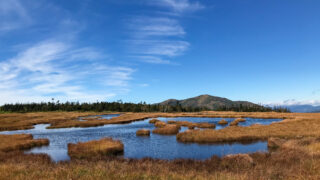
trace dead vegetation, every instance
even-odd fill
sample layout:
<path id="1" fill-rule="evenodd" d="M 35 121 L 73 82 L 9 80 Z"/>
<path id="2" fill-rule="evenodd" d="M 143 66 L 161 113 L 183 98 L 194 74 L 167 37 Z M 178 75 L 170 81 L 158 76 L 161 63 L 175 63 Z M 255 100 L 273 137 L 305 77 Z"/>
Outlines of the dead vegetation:
<path id="1" fill-rule="evenodd" d="M 203 180 L 208 179 L 231 179 L 236 180 L 259 179 L 263 180 L 276 179 L 295 179 L 299 180 L 310 179 L 320 179 L 320 160 L 319 156 L 313 156 L 296 148 L 279 148 L 278 150 L 270 153 L 259 153 L 231 155 L 220 158 L 215 156 L 204 161 L 188 160 L 176 160 L 170 161 L 149 159 L 147 158 L 139 160 L 118 158 L 105 156 L 82 159 L 74 159 L 69 162 L 56 163 L 52 163 L 48 157 L 44 155 L 26 155 L 18 152 L 12 153 L 0 154 L 0 179 L 56 179 L 109 179 L 114 180 L 123 179 L 127 180 L 136 179 L 195 179 Z"/>
<path id="2" fill-rule="evenodd" d="M 235 126 L 229 127 L 219 130 L 209 130 L 192 131 L 184 132 L 177 134 L 177 139 L 182 142 L 187 142 L 210 143 L 217 143 L 243 141 L 249 141 L 266 140 L 271 137 L 285 138 L 308 137 L 320 137 L 320 114 L 305 114 L 305 116 L 301 116 L 304 114 L 296 114 L 295 113 L 296 117 L 290 117 L 293 119 L 287 119 L 283 121 L 271 124 L 266 126 L 264 125 L 258 125 L 258 124 L 246 127 Z"/>
<path id="3" fill-rule="evenodd" d="M 183 160 L 166 161 L 149 159 L 138 160 L 117 158 L 105 156 L 100 156 L 90 155 L 90 158 L 81 159 L 73 158 L 71 162 L 52 163 L 48 157 L 44 155 L 26 155 L 20 152 L 0 151 L 0 179 L 106 179 L 158 179 L 266 179 L 320 179 L 320 157 L 319 153 L 320 149 L 320 114 L 284 113 L 254 113 L 212 112 L 204 112 L 200 113 L 179 113 L 173 114 L 149 113 L 128 113 L 119 118 L 110 120 L 114 123 L 125 123 L 137 120 L 159 117 L 190 116 L 200 116 L 207 117 L 214 116 L 227 118 L 232 116 L 232 118 L 244 117 L 267 118 L 285 118 L 284 121 L 265 126 L 261 125 L 254 125 L 247 127 L 234 126 L 219 130 L 208 129 L 202 130 L 189 130 L 177 135 L 178 141 L 189 142 L 230 142 L 252 140 L 270 140 L 269 146 L 277 146 L 274 151 L 267 153 L 256 153 L 244 155 L 232 155 L 221 158 L 213 157 L 205 161 Z M 53 123 L 54 127 L 61 127 L 65 125 L 80 125 L 78 124 L 72 124 L 73 120 L 56 120 L 52 114 L 39 117 L 41 113 L 35 114 L 28 113 L 15 115 L 9 114 L 0 114 L 0 128 L 19 128 L 19 124 L 32 127 L 33 123 L 37 124 L 41 122 Z M 0 146 L 19 147 L 14 145 L 20 141 L 23 143 L 30 140 L 30 137 L 21 137 L 13 140 L 0 135 Z M 270 138 L 279 138 L 275 139 L 271 142 Z M 75 119 L 81 115 L 76 114 Z M 78 149 L 83 152 L 85 148 Z M 22 150 L 26 146 L 20 146 Z M 97 147 L 95 142 L 92 146 Z M 60 117 L 67 116 L 62 114 Z M 174 123 L 169 126 L 175 126 Z M 1 141 L 7 138 L 7 141 Z"/>
<path id="4" fill-rule="evenodd" d="M 137 131 L 136 134 L 138 136 L 150 136 L 150 130 L 146 129 L 141 129 Z"/>
<path id="5" fill-rule="evenodd" d="M 227 125 L 228 123 L 229 122 L 224 119 L 221 120 L 217 123 L 220 125 Z"/>
<path id="6" fill-rule="evenodd" d="M 84 117 L 88 116 L 97 115 L 110 114 L 110 112 L 106 113 L 88 112 L 48 112 L 26 113 L 14 113 L 0 114 L 0 131 L 12 130 L 31 129 L 36 124 L 52 124 L 47 128 L 58 128 L 81 127 L 91 127 L 100 126 L 108 124 L 117 124 L 128 123 L 132 122 L 151 118 L 164 117 L 170 118 L 171 117 L 201 117 L 224 118 L 241 118 L 245 117 L 252 118 L 266 118 L 264 119 L 273 118 L 287 119 L 298 118 L 306 118 L 315 114 L 308 115 L 301 113 L 276 113 L 272 112 L 268 113 L 259 113 L 255 112 L 249 113 L 225 112 L 203 111 L 205 112 L 183 113 L 123 113 L 119 117 L 115 117 L 109 120 L 103 119 L 92 119 L 85 121 L 79 121 L 79 117 Z"/>
<path id="7" fill-rule="evenodd" d="M 174 135 L 178 133 L 180 129 L 180 126 L 172 124 L 166 124 L 166 125 L 159 128 L 154 129 L 152 132 L 156 134 L 167 135 Z"/>
<path id="8" fill-rule="evenodd" d="M 25 150 L 30 149 L 34 147 L 39 146 L 49 145 L 49 140 L 47 139 L 33 139 L 33 136 L 30 134 L 17 134 L 15 135 L 0 135 L 0 152 L 4 152 L 15 151 Z"/>
<path id="9" fill-rule="evenodd" d="M 124 149 L 124 147 L 121 141 L 114 140 L 111 138 L 104 138 L 100 140 L 95 140 L 87 142 L 80 142 L 76 144 L 68 144 L 68 154 L 71 158 L 78 159 L 88 158 L 104 156 L 110 156 L 117 155 L 123 153 Z"/>

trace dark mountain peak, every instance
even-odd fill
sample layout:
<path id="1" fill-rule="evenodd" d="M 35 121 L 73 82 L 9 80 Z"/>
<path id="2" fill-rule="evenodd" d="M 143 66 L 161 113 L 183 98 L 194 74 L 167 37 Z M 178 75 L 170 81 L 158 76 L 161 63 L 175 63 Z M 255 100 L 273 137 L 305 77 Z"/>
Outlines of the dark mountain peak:
<path id="1" fill-rule="evenodd" d="M 174 106 L 179 104 L 184 107 L 201 108 L 207 108 L 211 110 L 214 110 L 219 108 L 220 107 L 230 107 L 239 106 L 240 104 L 244 106 L 260 106 L 258 105 L 250 102 L 244 101 L 232 101 L 226 98 L 219 97 L 210 95 L 208 94 L 203 94 L 205 95 L 201 95 L 194 97 L 190 98 L 181 100 L 173 99 L 171 99 L 164 101 L 159 104 L 164 105 L 169 105 Z"/>

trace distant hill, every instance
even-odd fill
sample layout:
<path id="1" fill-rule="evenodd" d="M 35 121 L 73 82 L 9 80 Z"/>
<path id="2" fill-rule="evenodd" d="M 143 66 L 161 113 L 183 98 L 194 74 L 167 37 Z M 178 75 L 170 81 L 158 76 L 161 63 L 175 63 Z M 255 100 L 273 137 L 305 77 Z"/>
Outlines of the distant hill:
<path id="1" fill-rule="evenodd" d="M 284 106 L 286 107 L 292 112 L 310 113 L 313 112 L 320 112 L 320 106 L 304 105 L 287 105 L 289 106 Z"/>
<path id="2" fill-rule="evenodd" d="M 162 105 L 166 105 L 175 106 L 179 104 L 183 107 L 202 108 L 206 108 L 210 110 L 216 110 L 221 107 L 226 107 L 228 108 L 241 106 L 246 107 L 261 107 L 263 106 L 246 101 L 233 101 L 226 98 L 219 97 L 208 95 L 201 95 L 199 96 L 183 100 L 171 99 L 167 100 L 160 103 L 158 104 Z"/>

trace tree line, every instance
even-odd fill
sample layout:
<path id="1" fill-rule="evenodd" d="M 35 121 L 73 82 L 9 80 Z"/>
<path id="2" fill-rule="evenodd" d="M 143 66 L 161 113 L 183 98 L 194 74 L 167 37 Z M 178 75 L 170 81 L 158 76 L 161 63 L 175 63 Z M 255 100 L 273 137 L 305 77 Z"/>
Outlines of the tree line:
<path id="1" fill-rule="evenodd" d="M 180 104 L 174 105 L 146 104 L 145 102 L 137 103 L 123 103 L 121 100 L 116 102 L 100 102 L 90 103 L 70 102 L 60 103 L 59 101 L 55 102 L 28 103 L 6 104 L 0 107 L 0 111 L 5 112 L 38 112 L 61 111 L 93 111 L 100 112 L 104 111 L 123 112 L 193 112 L 208 111 L 209 109 L 205 107 L 184 107 Z M 225 106 L 221 106 L 214 110 L 219 111 L 225 111 L 248 112 L 269 112 L 273 111 L 280 112 L 290 112 L 288 109 L 279 107 L 269 108 L 271 107 L 257 106 L 250 106 L 240 105 L 238 106 L 233 106 L 229 107 Z"/>

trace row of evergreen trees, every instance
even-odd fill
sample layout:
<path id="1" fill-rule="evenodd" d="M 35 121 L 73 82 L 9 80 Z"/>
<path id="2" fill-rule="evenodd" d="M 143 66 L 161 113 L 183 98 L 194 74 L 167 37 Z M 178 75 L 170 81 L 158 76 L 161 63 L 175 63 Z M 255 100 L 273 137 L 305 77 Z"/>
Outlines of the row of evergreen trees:
<path id="1" fill-rule="evenodd" d="M 138 103 L 139 104 L 131 103 L 123 103 L 122 101 L 112 102 L 103 102 L 89 103 L 69 102 L 61 103 L 58 101 L 56 102 L 28 103 L 6 104 L 0 107 L 0 111 L 5 112 L 37 112 L 60 111 L 93 111 L 100 112 L 104 111 L 127 112 L 197 112 L 209 110 L 208 108 L 201 108 L 183 107 L 179 104 L 175 106 L 167 105 L 154 104 Z M 225 111 L 248 112 L 268 112 L 272 111 L 283 112 L 289 112 L 289 110 L 284 108 L 278 107 L 273 108 L 261 106 L 244 106 L 240 105 L 230 107 L 222 106 L 214 110 L 221 111 Z"/>
<path id="2" fill-rule="evenodd" d="M 216 111 L 227 111 L 244 112 L 273 112 L 289 112 L 291 111 L 287 108 L 279 106 L 270 107 L 262 106 L 263 105 L 259 106 L 255 105 L 256 106 L 251 105 L 245 106 L 241 104 L 238 106 L 221 106 L 216 109 Z"/>
<path id="3" fill-rule="evenodd" d="M 93 111 L 100 112 L 104 111 L 127 112 L 196 112 L 209 110 L 205 108 L 197 108 L 183 107 L 180 105 L 174 106 L 154 104 L 138 103 L 139 104 L 131 103 L 124 103 L 119 101 L 117 102 L 102 102 L 90 103 L 68 102 L 63 103 L 55 102 L 29 103 L 21 104 L 22 103 L 10 104 L 6 104 L 0 107 L 0 111 L 5 112 L 37 112 L 60 111 Z"/>

